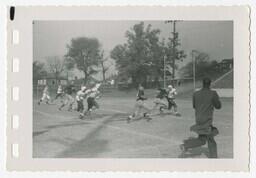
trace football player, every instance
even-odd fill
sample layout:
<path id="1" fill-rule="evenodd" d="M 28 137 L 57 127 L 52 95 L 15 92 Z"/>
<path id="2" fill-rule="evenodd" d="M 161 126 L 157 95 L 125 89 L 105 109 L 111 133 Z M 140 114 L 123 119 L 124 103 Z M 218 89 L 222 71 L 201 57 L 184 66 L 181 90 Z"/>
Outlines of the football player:
<path id="1" fill-rule="evenodd" d="M 83 86 L 81 88 L 77 93 L 76 97 L 77 107 L 77 111 L 81 114 L 79 115 L 83 115 L 84 107 L 84 106 L 83 102 L 86 97 L 86 88 L 87 87 Z"/>
<path id="2" fill-rule="evenodd" d="M 174 110 L 174 114 L 176 115 L 180 115 L 179 114 L 177 110 L 177 108 L 178 108 L 176 103 L 175 101 L 175 97 L 177 94 L 177 92 L 175 88 L 171 85 L 168 86 L 167 94 L 167 98 L 166 96 L 168 103 L 168 110 L 171 110 L 173 106 Z"/>
<path id="3" fill-rule="evenodd" d="M 63 107 L 68 104 L 69 105 L 68 110 L 68 111 L 72 111 L 73 103 L 74 105 L 75 100 L 72 95 L 74 93 L 74 89 L 72 85 L 67 85 L 65 89 L 64 90 L 65 96 L 65 100 L 63 101 L 62 102 L 61 106 L 57 109 L 62 110 Z"/>
<path id="4" fill-rule="evenodd" d="M 51 100 L 49 93 L 49 89 L 48 85 L 46 85 L 43 91 L 43 93 L 42 98 L 38 101 L 38 105 L 40 105 L 42 101 L 46 100 L 46 104 L 49 104 L 50 98 Z"/>
<path id="5" fill-rule="evenodd" d="M 162 113 L 163 113 L 163 110 L 166 109 L 167 109 L 167 107 L 165 99 L 167 95 L 167 94 L 166 90 L 162 88 L 158 88 L 157 90 L 157 94 L 154 101 L 154 105 L 151 111 L 152 112 L 159 108 L 159 112 Z"/>
<path id="6" fill-rule="evenodd" d="M 64 94 L 63 90 L 62 85 L 58 85 L 57 93 L 55 99 L 56 101 L 60 96 L 62 98 Z"/>
<path id="7" fill-rule="evenodd" d="M 137 94 L 136 103 L 134 109 L 134 111 L 132 115 L 128 116 L 127 121 L 128 122 L 130 122 L 130 120 L 135 118 L 139 117 L 142 111 L 143 111 L 143 117 L 147 118 L 149 120 L 151 119 L 148 114 L 150 112 L 150 108 L 149 110 L 148 108 L 145 104 L 145 100 L 147 100 L 146 96 L 145 98 L 144 88 L 140 83 Z"/>
<path id="8" fill-rule="evenodd" d="M 86 92 L 87 96 L 87 106 L 88 104 L 87 111 L 86 109 L 82 115 L 80 115 L 81 120 L 82 119 L 87 115 L 90 116 L 92 111 L 99 108 L 99 104 L 96 101 L 97 98 L 98 100 L 101 96 L 101 92 L 100 94 L 99 87 L 102 85 L 98 83 L 99 84 L 95 84 L 95 86 L 91 89 Z"/>

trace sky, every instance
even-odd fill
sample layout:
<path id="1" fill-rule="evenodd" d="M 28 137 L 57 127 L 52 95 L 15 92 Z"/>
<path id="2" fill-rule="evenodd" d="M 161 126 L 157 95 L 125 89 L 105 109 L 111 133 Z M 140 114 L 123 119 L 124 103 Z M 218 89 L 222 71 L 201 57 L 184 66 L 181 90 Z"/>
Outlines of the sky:
<path id="1" fill-rule="evenodd" d="M 49 56 L 64 56 L 67 52 L 67 44 L 69 44 L 72 38 L 81 37 L 93 37 L 98 38 L 108 58 L 110 52 L 116 45 L 125 43 L 126 41 L 125 32 L 133 27 L 133 25 L 141 21 L 131 21 L 125 20 L 127 21 L 35 21 L 33 27 L 33 60 L 44 61 Z M 210 57 L 210 59 L 219 61 L 226 58 L 233 58 L 233 21 L 178 21 L 176 24 L 176 30 L 179 34 L 181 44 L 180 49 L 183 49 L 187 55 L 187 58 L 178 66 L 182 66 L 191 60 L 190 51 L 195 50 L 207 53 Z M 171 37 L 172 23 L 167 24 L 162 21 L 144 21 L 145 25 L 151 24 L 153 29 L 157 28 L 161 30 L 160 38 L 166 38 Z M 113 64 L 107 74 L 115 73 L 115 68 Z M 74 75 L 81 77 L 82 74 L 75 70 Z M 110 58 L 109 65 L 114 63 Z M 99 79 L 102 76 L 98 75 Z"/>

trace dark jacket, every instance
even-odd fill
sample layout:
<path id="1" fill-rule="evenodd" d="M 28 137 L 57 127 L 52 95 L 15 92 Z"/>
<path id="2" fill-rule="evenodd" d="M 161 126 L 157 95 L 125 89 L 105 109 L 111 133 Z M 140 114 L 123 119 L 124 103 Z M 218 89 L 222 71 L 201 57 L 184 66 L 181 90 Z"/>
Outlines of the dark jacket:
<path id="1" fill-rule="evenodd" d="M 142 101 L 147 99 L 144 94 L 144 90 L 140 90 L 139 88 L 137 95 L 137 97 L 136 101 L 138 101 L 142 100 Z"/>
<path id="2" fill-rule="evenodd" d="M 157 98 L 158 98 L 162 99 L 167 97 L 167 93 L 165 89 L 159 88 L 158 91 L 159 91 L 156 97 Z"/>
<path id="3" fill-rule="evenodd" d="M 213 119 L 213 115 L 214 109 L 220 109 L 221 107 L 221 103 L 219 99 L 219 97 L 216 91 L 206 88 L 202 88 L 201 90 L 197 91 L 193 94 L 193 107 L 195 110 L 195 112 L 196 124 L 191 127 L 191 130 L 194 131 L 199 134 L 210 134 L 211 132 L 212 125 Z"/>
<path id="4" fill-rule="evenodd" d="M 73 85 L 67 85 L 64 90 L 66 94 L 71 95 L 75 92 Z"/>

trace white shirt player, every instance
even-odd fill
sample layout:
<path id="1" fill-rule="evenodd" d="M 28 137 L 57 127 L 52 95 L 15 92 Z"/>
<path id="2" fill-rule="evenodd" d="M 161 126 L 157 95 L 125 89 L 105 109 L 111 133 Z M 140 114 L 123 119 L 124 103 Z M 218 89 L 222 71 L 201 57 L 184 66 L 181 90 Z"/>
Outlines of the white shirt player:
<path id="1" fill-rule="evenodd" d="M 177 94 L 177 93 L 176 89 L 171 86 L 173 85 L 169 85 L 168 87 L 169 89 L 168 94 L 168 98 L 173 99 L 174 99 Z"/>
<path id="2" fill-rule="evenodd" d="M 43 94 L 49 95 L 49 93 L 48 86 L 46 86 L 43 91 Z"/>
<path id="3" fill-rule="evenodd" d="M 46 99 L 49 100 L 50 100 L 49 91 L 48 86 L 45 86 L 44 90 L 43 91 L 43 95 L 41 99 L 42 101 Z"/>
<path id="4" fill-rule="evenodd" d="M 94 98 L 98 98 L 96 97 L 101 93 L 96 89 L 92 89 L 89 94 L 88 97 Z"/>
<path id="5" fill-rule="evenodd" d="M 79 101 L 81 101 L 85 99 L 87 94 L 88 94 L 89 90 L 86 90 L 86 87 L 84 86 L 80 88 L 82 89 L 78 91 L 76 96 L 76 100 Z"/>
<path id="6" fill-rule="evenodd" d="M 63 93 L 62 86 L 60 84 L 58 87 L 57 94 L 59 94 Z"/>
<path id="7" fill-rule="evenodd" d="M 95 98 L 99 98 L 99 94 L 100 94 L 99 90 L 98 90 L 101 85 L 102 84 L 96 84 L 95 87 L 92 88 L 88 93 L 89 93 L 88 97 Z"/>

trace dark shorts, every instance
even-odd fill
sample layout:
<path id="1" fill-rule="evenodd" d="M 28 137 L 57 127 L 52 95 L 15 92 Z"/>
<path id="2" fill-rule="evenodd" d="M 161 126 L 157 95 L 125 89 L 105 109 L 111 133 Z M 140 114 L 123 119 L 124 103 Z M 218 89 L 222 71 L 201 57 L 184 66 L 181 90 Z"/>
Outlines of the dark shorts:
<path id="1" fill-rule="evenodd" d="M 83 100 L 79 101 L 77 101 L 77 110 L 78 112 L 82 112 L 84 109 Z"/>
<path id="2" fill-rule="evenodd" d="M 171 110 L 172 107 L 177 108 L 177 105 L 174 98 L 167 98 L 168 104 L 168 110 Z"/>
<path id="3" fill-rule="evenodd" d="M 177 105 L 174 98 L 168 98 L 167 101 L 168 99 L 168 104 L 172 106 L 175 106 L 176 108 Z"/>
<path id="4" fill-rule="evenodd" d="M 96 103 L 95 98 L 89 97 L 87 98 L 88 110 L 89 110 L 93 108 L 94 107 L 99 108 L 99 106 L 97 102 Z"/>

